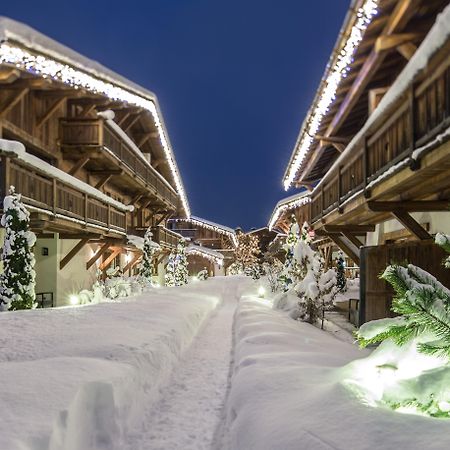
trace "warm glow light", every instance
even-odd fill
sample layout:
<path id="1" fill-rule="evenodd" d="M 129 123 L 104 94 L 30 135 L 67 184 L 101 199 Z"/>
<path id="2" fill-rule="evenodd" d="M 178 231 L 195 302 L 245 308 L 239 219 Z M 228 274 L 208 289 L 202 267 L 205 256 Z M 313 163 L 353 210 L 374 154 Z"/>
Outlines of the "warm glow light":
<path id="1" fill-rule="evenodd" d="M 69 300 L 70 304 L 74 306 L 79 304 L 80 299 L 79 298 L 77 295 L 73 294 L 69 296 Z"/>
<path id="2" fill-rule="evenodd" d="M 117 100 L 138 106 L 150 112 L 153 118 L 156 127 L 158 131 L 158 135 L 176 185 L 184 209 L 187 215 L 190 216 L 190 210 L 185 191 L 178 170 L 172 150 L 165 132 L 164 126 L 159 116 L 157 108 L 153 101 L 124 89 L 110 82 L 106 82 L 87 73 L 76 69 L 66 64 L 61 63 L 42 55 L 35 55 L 21 48 L 3 42 L 0 46 L 0 64 L 11 64 L 30 73 L 64 83 L 76 89 L 81 88 L 91 92 L 104 95 L 113 100 Z"/>
<path id="3" fill-rule="evenodd" d="M 131 260 L 131 255 L 128 253 L 126 253 L 125 259 L 126 263 L 129 263 Z"/>
<path id="4" fill-rule="evenodd" d="M 265 296 L 265 292 L 266 292 L 264 287 L 262 286 L 261 285 L 258 289 L 258 295 L 260 298 L 264 298 Z"/>
<path id="5" fill-rule="evenodd" d="M 366 0 L 362 7 L 358 10 L 355 23 L 352 28 L 351 32 L 337 57 L 335 59 L 333 65 L 327 72 L 326 78 L 323 82 L 322 89 L 318 94 L 312 109 L 302 126 L 288 169 L 286 176 L 283 182 L 285 190 L 288 190 L 291 186 L 297 173 L 310 150 L 316 134 L 321 124 L 323 116 L 327 113 L 332 103 L 335 99 L 337 90 L 341 80 L 345 78 L 353 61 L 353 56 L 357 48 L 363 37 L 365 31 L 373 18 L 377 13 L 378 0 Z"/>

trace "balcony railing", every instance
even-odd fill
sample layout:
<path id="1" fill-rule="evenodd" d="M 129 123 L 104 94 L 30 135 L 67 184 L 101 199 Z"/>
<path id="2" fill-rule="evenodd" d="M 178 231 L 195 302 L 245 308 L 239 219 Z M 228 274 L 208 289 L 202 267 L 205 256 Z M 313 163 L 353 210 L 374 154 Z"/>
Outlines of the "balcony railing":
<path id="1" fill-rule="evenodd" d="M 15 186 L 17 192 L 22 194 L 22 200 L 26 204 L 55 215 L 59 215 L 80 223 L 84 224 L 104 227 L 108 229 L 115 229 L 121 232 L 126 232 L 126 213 L 118 209 L 114 206 L 91 196 L 36 168 L 32 167 L 17 159 L 11 159 L 7 157 L 2 157 L 1 162 L 3 174 L 2 195 L 6 193 L 9 185 Z"/>
<path id="2" fill-rule="evenodd" d="M 153 228 L 152 227 L 153 240 L 162 246 L 171 249 L 175 249 L 178 243 L 182 237 L 177 233 L 162 226 L 158 226 Z"/>
<path id="3" fill-rule="evenodd" d="M 113 130 L 104 124 L 103 119 L 65 119 L 60 122 L 60 136 L 62 145 L 89 147 L 105 147 L 120 161 L 132 171 L 144 184 L 149 185 L 154 194 L 158 194 L 172 209 L 176 210 L 178 203 L 178 194 L 156 170 L 140 156 L 136 154 L 136 152 L 122 137 Z"/>
<path id="4" fill-rule="evenodd" d="M 370 183 L 384 174 L 388 177 L 387 171 L 400 162 L 411 156 L 415 149 L 421 147 L 430 142 L 441 132 L 450 126 L 450 61 L 447 57 L 445 62 L 419 85 L 413 86 L 401 105 L 395 105 L 395 109 L 390 116 L 386 114 L 387 119 L 379 128 L 364 138 L 351 154 L 348 159 L 328 172 L 320 187 L 313 192 L 311 199 L 311 218 L 312 224 L 329 212 L 339 207 L 348 199 L 360 191 L 366 190 Z"/>

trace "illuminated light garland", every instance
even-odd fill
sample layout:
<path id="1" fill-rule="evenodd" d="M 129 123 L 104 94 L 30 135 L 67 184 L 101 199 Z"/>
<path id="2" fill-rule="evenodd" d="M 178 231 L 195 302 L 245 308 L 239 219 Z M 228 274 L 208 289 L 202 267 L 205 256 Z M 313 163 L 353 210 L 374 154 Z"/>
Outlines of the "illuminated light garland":
<path id="1" fill-rule="evenodd" d="M 220 253 L 208 248 L 197 246 L 189 246 L 186 251 L 187 254 L 201 257 L 206 259 L 220 266 L 224 265 L 223 264 L 224 258 Z"/>
<path id="2" fill-rule="evenodd" d="M 268 227 L 270 231 L 284 212 L 294 209 L 310 202 L 311 201 L 310 192 L 303 192 L 301 193 L 287 198 L 282 200 L 277 204 L 273 213 L 270 219 Z"/>
<path id="3" fill-rule="evenodd" d="M 22 49 L 3 42 L 0 45 L 0 64 L 10 64 L 35 75 L 61 82 L 70 86 L 76 89 L 82 88 L 94 93 L 104 95 L 113 100 L 121 101 L 138 106 L 150 112 L 152 116 L 173 177 L 184 209 L 187 215 L 190 216 L 190 210 L 186 194 L 176 164 L 174 156 L 167 139 L 163 124 L 159 116 L 157 108 L 154 102 L 141 96 L 135 94 L 111 83 L 103 81 L 91 75 L 67 65 L 41 55 L 35 55 Z"/>
<path id="4" fill-rule="evenodd" d="M 204 219 L 199 218 L 194 216 L 188 218 L 174 219 L 169 219 L 169 222 L 173 222 L 176 223 L 181 222 L 185 222 L 193 224 L 209 230 L 214 231 L 220 234 L 225 235 L 230 238 L 235 247 L 237 244 L 237 239 L 234 230 L 224 226 L 220 226 L 219 224 L 215 224 Z"/>
<path id="5" fill-rule="evenodd" d="M 299 169 L 310 149 L 322 121 L 323 116 L 327 113 L 331 104 L 335 100 L 337 90 L 341 80 L 346 77 L 350 69 L 350 65 L 353 61 L 353 56 L 357 48 L 363 37 L 365 31 L 372 20 L 373 16 L 377 15 L 378 0 L 367 0 L 364 4 L 357 12 L 356 17 L 356 21 L 345 44 L 342 48 L 337 57 L 324 82 L 324 86 L 315 107 L 307 119 L 302 126 L 299 137 L 294 150 L 294 153 L 289 164 L 286 175 L 283 181 L 284 189 L 288 190 L 291 186 Z"/>

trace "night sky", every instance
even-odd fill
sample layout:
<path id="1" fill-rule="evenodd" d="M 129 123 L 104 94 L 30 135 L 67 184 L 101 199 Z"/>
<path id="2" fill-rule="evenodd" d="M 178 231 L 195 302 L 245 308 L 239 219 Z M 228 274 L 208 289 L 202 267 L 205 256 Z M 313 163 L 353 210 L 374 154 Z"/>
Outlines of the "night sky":
<path id="1" fill-rule="evenodd" d="M 295 192 L 283 192 L 281 181 L 302 121 L 315 93 L 349 5 L 349 0 L 172 0 L 124 1 L 85 0 L 70 2 L 38 0 L 23 0 L 1 3 L 0 14 L 21 21 L 156 93 L 158 97 L 192 210 L 192 214 L 233 227 L 251 228 L 265 226 L 277 201 Z"/>

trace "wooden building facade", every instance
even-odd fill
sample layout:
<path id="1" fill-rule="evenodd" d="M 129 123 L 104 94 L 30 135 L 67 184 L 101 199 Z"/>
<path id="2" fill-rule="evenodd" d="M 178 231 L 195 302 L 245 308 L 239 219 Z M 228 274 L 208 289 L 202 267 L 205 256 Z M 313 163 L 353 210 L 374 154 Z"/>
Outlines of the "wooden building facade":
<path id="1" fill-rule="evenodd" d="M 124 272 L 132 273 L 141 256 L 135 237 L 142 237 L 147 227 L 152 227 L 155 241 L 168 251 L 176 245 L 181 236 L 166 228 L 168 218 L 174 215 L 183 217 L 190 215 L 188 202 L 156 97 L 150 92 L 24 25 L 6 18 L 0 18 L 0 195 L 4 197 L 12 184 L 31 213 L 31 227 L 38 237 L 35 251 L 37 262 L 37 294 L 52 295 L 54 305 L 65 304 L 69 294 L 89 287 L 95 279 L 97 269 L 104 271 L 112 265 L 118 265 Z"/>
<path id="2" fill-rule="evenodd" d="M 437 267 L 434 259 L 440 252 L 432 242 L 435 232 L 450 232 L 450 7 L 447 1 L 382 0 L 371 2 L 355 1 L 348 14 L 316 97 L 304 122 L 284 179 L 285 187 L 294 186 L 308 189 L 310 223 L 319 237 L 327 240 L 344 251 L 361 269 L 360 322 L 388 316 L 392 293 L 386 284 L 378 279 L 382 265 L 409 260 L 436 275 L 450 287 L 450 275 Z M 362 33 L 345 69 L 338 65 L 349 46 L 354 28 L 359 26 Z M 329 95 L 326 80 L 333 76 L 338 67 L 343 73 L 327 108 L 322 109 L 324 96 Z M 369 11 L 368 3 L 377 7 Z M 358 21 L 365 18 L 364 28 Z"/>

